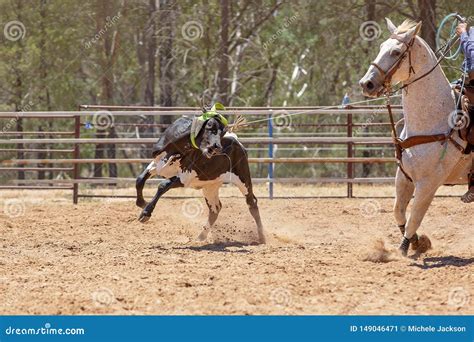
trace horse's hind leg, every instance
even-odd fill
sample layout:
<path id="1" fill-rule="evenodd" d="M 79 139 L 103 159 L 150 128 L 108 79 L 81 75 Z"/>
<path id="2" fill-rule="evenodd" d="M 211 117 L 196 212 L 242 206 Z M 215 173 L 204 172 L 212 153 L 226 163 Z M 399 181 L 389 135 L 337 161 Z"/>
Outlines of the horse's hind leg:
<path id="1" fill-rule="evenodd" d="M 413 195 L 414 191 L 414 186 L 413 182 L 408 179 L 399 168 L 396 174 L 396 198 L 394 208 L 394 213 L 395 219 L 400 230 L 403 236 L 405 232 L 406 220 L 406 210 L 409 203 Z"/>
<path id="2" fill-rule="evenodd" d="M 438 186 L 434 186 L 434 184 L 422 183 L 417 183 L 415 186 L 415 194 L 412 207 L 411 209 L 411 213 L 406 226 L 406 230 L 401 244 L 399 248 L 403 255 L 407 254 L 411 242 L 414 248 L 416 248 L 418 244 L 418 237 L 416 232 L 420 225 L 435 195 Z"/>
<path id="3" fill-rule="evenodd" d="M 211 185 L 213 186 L 204 187 L 203 190 L 204 197 L 209 210 L 208 221 L 202 231 L 197 238 L 200 242 L 206 240 L 209 232 L 212 227 L 217 219 L 219 213 L 222 207 L 219 197 L 219 189 L 220 185 Z"/>

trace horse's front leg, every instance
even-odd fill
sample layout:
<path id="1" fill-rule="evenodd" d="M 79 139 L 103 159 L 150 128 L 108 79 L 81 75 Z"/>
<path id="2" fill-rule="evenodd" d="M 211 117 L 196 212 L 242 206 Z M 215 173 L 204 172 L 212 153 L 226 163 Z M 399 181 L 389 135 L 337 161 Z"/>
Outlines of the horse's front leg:
<path id="1" fill-rule="evenodd" d="M 173 188 L 183 187 L 183 185 L 178 177 L 172 177 L 171 179 L 165 180 L 161 182 L 155 195 L 151 201 L 145 207 L 142 211 L 138 219 L 142 223 L 146 222 L 150 219 L 151 215 L 155 208 L 156 204 L 161 196 L 169 190 Z"/>
<path id="2" fill-rule="evenodd" d="M 403 236 L 405 234 L 406 222 L 407 222 L 406 215 L 407 206 L 412 198 L 414 191 L 414 183 L 407 178 L 399 167 L 397 170 L 395 184 L 396 182 L 396 196 L 394 208 L 394 213 L 395 219 L 400 230 Z"/>
<path id="3" fill-rule="evenodd" d="M 411 213 L 406 226 L 406 230 L 401 244 L 399 248 L 403 255 L 407 254 L 411 242 L 415 250 L 418 245 L 418 237 L 416 233 L 432 201 L 439 186 L 434 184 L 430 184 L 427 182 L 417 182 L 415 185 L 415 194 L 411 211 Z"/>

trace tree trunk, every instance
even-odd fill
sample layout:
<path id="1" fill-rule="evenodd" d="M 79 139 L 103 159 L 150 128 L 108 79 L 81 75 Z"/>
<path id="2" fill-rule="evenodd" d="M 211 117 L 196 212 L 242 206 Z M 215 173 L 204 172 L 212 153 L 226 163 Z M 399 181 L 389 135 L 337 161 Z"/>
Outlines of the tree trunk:
<path id="1" fill-rule="evenodd" d="M 157 7 L 156 4 L 156 0 L 149 0 L 149 16 L 148 23 L 145 34 L 145 38 L 147 42 L 147 61 L 148 65 L 147 72 L 147 82 L 145 92 L 145 104 L 148 106 L 155 106 L 155 62 L 157 46 L 156 39 L 156 19 L 155 19 Z"/>
<path id="2" fill-rule="evenodd" d="M 174 71 L 173 48 L 175 36 L 174 28 L 175 4 L 173 0 L 160 0 L 160 30 L 161 42 L 159 52 L 159 68 L 160 90 L 160 106 L 167 107 L 173 106 L 173 87 Z M 162 116 L 159 121 L 165 124 L 169 124 L 173 121 L 171 116 Z"/>
<path id="3" fill-rule="evenodd" d="M 376 21 L 376 11 L 375 13 L 376 7 L 376 0 L 365 0 L 367 15 L 367 21 Z M 362 177 L 368 177 L 372 169 L 372 165 L 368 163 L 362 163 Z M 371 152 L 369 150 L 370 146 L 365 146 L 361 155 L 365 158 L 369 158 L 371 156 Z M 365 52 L 368 54 L 372 53 L 373 40 L 368 42 L 369 46 Z M 368 128 L 364 126 L 363 131 L 364 134 L 368 133 Z"/>
<path id="4" fill-rule="evenodd" d="M 39 71 L 41 82 L 41 89 L 39 92 L 39 98 L 41 107 L 42 107 L 48 111 L 52 110 L 48 85 L 48 67 L 46 61 L 46 45 L 47 35 L 45 27 L 45 23 L 47 22 L 47 0 L 41 0 L 39 13 L 41 18 L 39 23 L 40 29 L 40 41 L 39 45 L 40 53 L 40 62 Z M 38 159 L 45 159 L 47 158 L 52 159 L 52 153 L 40 152 L 38 154 Z M 38 179 L 45 179 L 46 173 L 45 171 L 38 171 Z M 38 146 L 44 150 L 47 145 L 42 144 Z M 41 124 L 38 131 L 43 131 L 43 127 Z M 38 167 L 44 167 L 44 164 L 38 164 Z M 49 171 L 50 177 L 48 178 L 52 178 L 52 171 Z M 53 167 L 54 163 L 49 166 Z M 53 135 L 48 137 L 53 138 Z"/>
<path id="5" fill-rule="evenodd" d="M 144 39 L 146 43 L 146 62 L 147 66 L 146 71 L 146 81 L 147 79 L 144 98 L 145 105 L 150 106 L 155 106 L 155 71 L 157 47 L 157 5 L 156 0 L 149 0 L 148 11 L 148 20 L 144 30 Z M 153 137 L 155 131 L 153 125 L 155 122 L 154 116 L 145 116 L 141 123 L 149 126 L 143 126 L 139 128 L 140 136 L 149 137 Z M 140 152 L 140 157 L 144 159 L 151 157 L 147 149 L 147 145 L 141 145 Z"/>
<path id="6" fill-rule="evenodd" d="M 263 100 L 264 105 L 271 107 L 272 106 L 273 94 L 277 77 L 279 65 L 277 63 L 276 65 L 272 65 L 272 69 L 270 81 L 268 82 L 266 90 L 264 95 Z"/>
<path id="7" fill-rule="evenodd" d="M 229 62 L 228 58 L 229 48 L 229 40 L 228 36 L 229 30 L 229 0 L 220 0 L 220 12 L 221 16 L 220 29 L 220 35 L 219 62 L 218 87 L 218 97 L 219 101 L 226 105 L 228 104 L 229 92 Z"/>
<path id="8" fill-rule="evenodd" d="M 98 45 L 102 75 L 101 78 L 101 93 L 100 100 L 102 104 L 114 105 L 114 75 L 113 68 L 117 55 L 117 51 L 119 47 L 119 32 L 117 26 L 114 27 L 108 26 L 102 38 L 102 51 L 99 43 Z M 97 12 L 97 24 L 96 31 L 100 32 L 105 30 L 107 21 L 115 15 L 113 6 L 111 7 L 112 2 L 104 1 L 99 1 Z M 112 125 L 103 129 L 96 128 L 96 138 L 104 138 L 107 130 L 109 137 L 116 136 L 112 121 Z M 106 149 L 108 158 L 114 159 L 116 154 L 116 144 L 109 144 Z M 96 144 L 95 158 L 104 158 L 104 144 Z M 117 177 L 117 164 L 113 163 L 108 164 L 109 177 Z M 95 164 L 94 169 L 94 177 L 102 177 L 102 164 Z"/>
<path id="9" fill-rule="evenodd" d="M 420 35 L 428 44 L 435 52 L 436 49 L 436 25 L 435 21 L 436 17 L 436 0 L 418 0 L 419 15 L 419 19 L 423 22 Z"/>
<path id="10" fill-rule="evenodd" d="M 14 102 L 16 112 L 22 111 L 23 93 L 23 74 L 22 70 L 18 67 L 14 66 L 14 72 L 16 77 L 15 82 L 14 90 L 15 97 Z M 22 39 L 21 39 L 15 43 L 20 45 L 20 47 L 16 52 L 15 56 L 17 63 L 20 63 L 22 60 L 24 48 L 24 44 Z M 21 15 L 23 7 L 23 3 L 21 0 L 16 2 L 16 12 L 18 15 L 18 19 L 21 23 L 22 20 Z M 16 121 L 16 132 L 23 132 L 23 118 L 18 117 Z M 25 175 L 24 171 L 18 171 L 18 179 L 22 180 L 25 179 Z M 17 155 L 17 159 L 24 159 L 24 152 L 18 150 Z M 24 144 L 17 144 L 16 147 L 19 150 L 24 148 Z M 18 139 L 23 139 L 23 135 L 19 134 L 21 135 L 14 137 Z"/>

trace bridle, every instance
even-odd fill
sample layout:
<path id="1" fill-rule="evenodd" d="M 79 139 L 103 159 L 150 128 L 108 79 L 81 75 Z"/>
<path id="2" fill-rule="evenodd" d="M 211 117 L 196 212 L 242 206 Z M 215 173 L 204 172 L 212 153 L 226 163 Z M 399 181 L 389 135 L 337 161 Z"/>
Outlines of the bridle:
<path id="1" fill-rule="evenodd" d="M 389 69 L 385 71 L 375 61 L 369 64 L 373 66 L 380 72 L 383 79 L 382 88 L 377 96 L 384 94 L 386 98 L 386 106 L 389 114 L 393 143 L 395 147 L 397 163 L 401 171 L 409 181 L 413 181 L 403 168 L 402 161 L 402 157 L 403 151 L 411 147 L 423 144 L 437 142 L 443 143 L 450 141 L 461 153 L 465 153 L 465 148 L 456 141 L 453 137 L 454 130 L 452 127 L 449 132 L 445 134 L 425 135 L 409 137 L 405 139 L 399 138 L 396 131 L 396 125 L 394 119 L 390 102 L 390 96 L 396 93 L 391 90 L 391 80 L 393 75 L 400 67 L 403 60 L 408 56 L 409 70 L 409 78 L 415 71 L 412 64 L 411 53 L 411 49 L 415 43 L 416 33 L 408 42 L 399 35 L 394 33 L 389 37 L 397 40 L 405 45 L 406 49 Z M 445 57 L 448 49 L 437 61 L 433 67 L 427 72 L 411 81 L 405 83 L 397 91 L 405 89 L 407 91 L 408 86 L 420 80 L 433 72 Z"/>
<path id="2" fill-rule="evenodd" d="M 390 37 L 397 40 L 405 45 L 405 50 L 398 58 L 392 66 L 386 71 L 382 68 L 375 62 L 371 62 L 370 65 L 374 66 L 380 73 L 383 79 L 383 87 L 381 91 L 378 95 L 385 94 L 391 90 L 391 79 L 395 72 L 399 69 L 401 64 L 404 59 L 408 56 L 409 66 L 409 78 L 413 72 L 415 75 L 415 71 L 412 64 L 411 53 L 411 49 L 414 44 L 416 35 L 410 39 L 408 43 L 402 36 L 392 33 Z"/>

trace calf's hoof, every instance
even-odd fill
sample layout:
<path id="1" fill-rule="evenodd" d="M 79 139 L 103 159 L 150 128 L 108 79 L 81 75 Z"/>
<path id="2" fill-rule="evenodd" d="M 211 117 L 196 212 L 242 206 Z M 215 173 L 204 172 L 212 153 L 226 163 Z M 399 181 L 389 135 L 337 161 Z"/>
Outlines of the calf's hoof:
<path id="1" fill-rule="evenodd" d="M 138 220 L 138 221 L 142 223 L 146 223 L 151 218 L 151 214 L 145 213 L 147 212 L 142 211 L 142 212 L 139 217 Z"/>
<path id="2" fill-rule="evenodd" d="M 206 240 L 208 235 L 209 231 L 208 229 L 203 229 L 203 231 L 201 232 L 197 238 L 198 241 L 202 241 L 201 242 Z"/>

